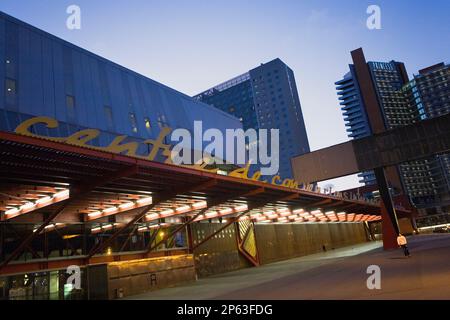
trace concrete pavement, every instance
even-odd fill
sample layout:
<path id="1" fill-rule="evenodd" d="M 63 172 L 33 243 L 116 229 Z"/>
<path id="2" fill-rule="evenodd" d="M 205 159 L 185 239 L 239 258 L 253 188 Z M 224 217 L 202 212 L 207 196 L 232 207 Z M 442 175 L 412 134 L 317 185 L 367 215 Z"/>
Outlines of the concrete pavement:
<path id="1" fill-rule="evenodd" d="M 415 299 L 450 299 L 450 235 L 444 234 L 414 236 L 409 238 L 409 245 L 412 257 L 408 259 L 404 257 L 401 249 L 390 251 L 383 251 L 381 242 L 373 242 L 275 263 L 259 267 L 240 270 L 202 279 L 194 283 L 179 287 L 165 289 L 131 297 L 128 299 L 179 299 L 183 300 L 200 299 L 229 299 L 233 300 L 256 299 Z M 378 265 L 381 270 L 381 290 L 368 290 L 366 283 L 369 276 L 366 271 L 369 265 Z"/>

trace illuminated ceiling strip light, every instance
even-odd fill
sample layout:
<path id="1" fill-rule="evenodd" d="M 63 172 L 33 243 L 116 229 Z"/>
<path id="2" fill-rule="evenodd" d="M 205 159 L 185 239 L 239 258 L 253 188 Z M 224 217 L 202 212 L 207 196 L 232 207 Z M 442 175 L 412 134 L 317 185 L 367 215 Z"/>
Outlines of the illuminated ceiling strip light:
<path id="1" fill-rule="evenodd" d="M 99 218 L 101 216 L 106 215 L 110 215 L 116 213 L 120 213 L 139 208 L 146 206 L 152 203 L 152 197 L 145 197 L 147 198 L 142 198 L 138 200 L 135 202 L 127 202 L 122 204 L 118 206 L 119 207 L 115 206 L 108 208 L 104 209 L 100 214 L 97 212 L 95 212 L 87 215 L 92 220 Z"/>
<path id="2" fill-rule="evenodd" d="M 14 209 L 10 209 L 5 212 L 5 214 L 6 216 L 15 214 L 20 212 L 21 211 L 17 208 L 12 208 Z"/>
<path id="3" fill-rule="evenodd" d="M 307 216 L 311 216 L 309 212 L 303 212 L 305 213 L 300 213 L 300 216 L 306 217 Z"/>
<path id="4" fill-rule="evenodd" d="M 153 213 L 146 215 L 146 218 L 149 220 L 154 220 L 159 218 L 161 216 L 157 213 Z"/>
<path id="5" fill-rule="evenodd" d="M 248 210 L 248 206 L 246 205 L 240 205 L 242 206 L 238 206 L 234 208 L 235 212 L 241 212 L 246 211 Z"/>
<path id="6" fill-rule="evenodd" d="M 209 218 L 217 216 L 219 214 L 215 211 L 211 212 L 209 212 L 204 215 Z"/>
<path id="7" fill-rule="evenodd" d="M 20 210 L 22 211 L 29 210 L 35 207 L 36 205 L 35 203 L 29 202 L 25 204 L 21 206 L 20 205 Z"/>
<path id="8" fill-rule="evenodd" d="M 108 214 L 113 213 L 119 210 L 118 209 L 118 208 L 114 206 L 115 207 L 111 207 L 103 210 L 103 213 Z"/>
<path id="9" fill-rule="evenodd" d="M 21 214 L 29 213 L 35 209 L 39 209 L 49 205 L 66 199 L 69 197 L 70 193 L 69 189 L 66 189 L 57 193 L 56 193 L 51 196 L 45 196 L 39 199 L 34 202 L 28 202 L 18 208 L 12 208 L 4 212 L 7 218 L 12 218 Z M 12 216 L 14 217 L 7 217 Z"/>
<path id="10" fill-rule="evenodd" d="M 142 198 L 138 200 L 137 201 L 138 204 L 142 205 L 151 204 L 152 202 L 152 197 L 145 197 L 147 198 Z"/>
<path id="11" fill-rule="evenodd" d="M 69 189 L 66 189 L 64 190 L 54 194 L 53 196 L 55 199 L 58 198 L 65 198 L 69 197 L 70 193 Z"/>
<path id="12" fill-rule="evenodd" d="M 231 208 L 227 208 L 225 209 L 224 209 L 218 212 L 221 214 L 224 215 L 233 213 L 235 211 Z"/>
<path id="13" fill-rule="evenodd" d="M 192 207 L 195 209 L 202 209 L 207 207 L 207 203 L 206 201 L 202 201 L 200 202 L 199 202 L 192 204 Z"/>
<path id="14" fill-rule="evenodd" d="M 175 213 L 175 211 L 171 209 L 169 209 L 167 210 L 161 211 L 160 214 L 162 216 L 166 216 L 171 215 Z"/>
<path id="15" fill-rule="evenodd" d="M 129 209 L 135 206 L 135 203 L 133 202 L 129 202 L 119 205 L 119 208 L 123 210 Z"/>
<path id="16" fill-rule="evenodd" d="M 102 213 L 103 212 L 97 211 L 91 213 L 90 214 L 89 212 L 88 217 L 92 217 L 91 218 L 100 216 Z"/>
<path id="17" fill-rule="evenodd" d="M 48 196 L 38 199 L 35 203 L 37 204 L 35 205 L 42 205 L 52 201 L 52 197 Z"/>
<path id="18" fill-rule="evenodd" d="M 176 209 L 175 209 L 177 213 L 184 213 L 190 211 L 192 211 L 191 207 L 187 205 L 185 206 L 180 207 Z"/>

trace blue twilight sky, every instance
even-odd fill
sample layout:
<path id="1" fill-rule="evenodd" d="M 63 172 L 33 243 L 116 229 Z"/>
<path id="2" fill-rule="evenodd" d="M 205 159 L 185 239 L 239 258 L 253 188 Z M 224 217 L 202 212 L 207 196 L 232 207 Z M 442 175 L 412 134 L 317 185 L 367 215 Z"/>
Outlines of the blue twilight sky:
<path id="1" fill-rule="evenodd" d="M 396 60 L 404 62 L 410 75 L 425 67 L 442 61 L 450 62 L 450 0 L 421 1 L 417 0 L 327 0 L 245 0 L 207 0 L 114 0 L 0 0 L 0 10 L 187 94 L 193 95 L 270 60 L 279 57 L 292 68 L 295 74 L 311 148 L 314 150 L 348 140 L 334 85 L 348 70 L 347 64 L 351 63 L 350 51 L 363 46 L 367 60 L 385 61 Z M 82 29 L 70 31 L 66 27 L 66 8 L 72 4 L 80 5 L 82 16 Z M 369 30 L 366 26 L 367 15 L 366 10 L 369 4 L 380 5 L 382 30 Z M 357 185 L 355 177 L 345 177 L 332 182 L 341 189 Z"/>

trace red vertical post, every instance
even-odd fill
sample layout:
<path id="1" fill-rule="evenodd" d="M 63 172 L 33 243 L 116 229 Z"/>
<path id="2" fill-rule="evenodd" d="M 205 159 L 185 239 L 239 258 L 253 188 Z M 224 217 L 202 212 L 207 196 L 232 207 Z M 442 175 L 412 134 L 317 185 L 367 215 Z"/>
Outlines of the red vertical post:
<path id="1" fill-rule="evenodd" d="M 383 248 L 386 250 L 398 248 L 397 241 L 397 233 L 394 227 L 394 223 L 393 223 L 389 214 L 383 202 L 381 202 L 381 210 L 382 224 L 383 244 Z"/>

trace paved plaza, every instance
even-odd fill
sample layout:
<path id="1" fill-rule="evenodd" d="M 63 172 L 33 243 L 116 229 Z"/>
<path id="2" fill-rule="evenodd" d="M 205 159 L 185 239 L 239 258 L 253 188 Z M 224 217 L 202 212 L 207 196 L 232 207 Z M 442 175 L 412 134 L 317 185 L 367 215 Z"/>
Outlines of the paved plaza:
<path id="1" fill-rule="evenodd" d="M 194 283 L 183 286 L 156 291 L 130 297 L 128 299 L 179 299 L 183 300 L 198 299 L 229 299 L 233 300 L 256 299 L 450 299 L 450 234 L 431 234 L 409 237 L 409 245 L 412 257 L 404 258 L 402 250 L 382 251 L 382 242 L 372 242 L 322 253 L 265 265 L 257 268 L 249 268 L 201 279 Z M 367 268 L 371 265 L 378 265 L 381 271 L 381 289 L 368 290 L 367 285 Z"/>

